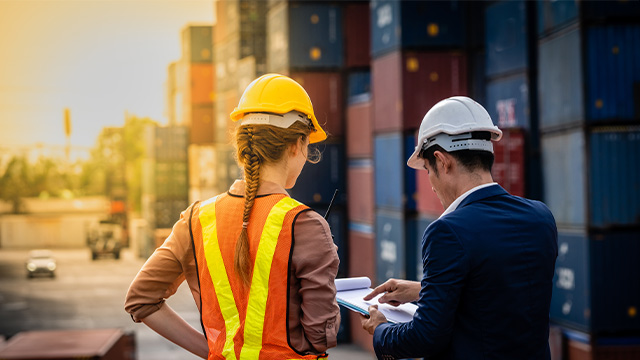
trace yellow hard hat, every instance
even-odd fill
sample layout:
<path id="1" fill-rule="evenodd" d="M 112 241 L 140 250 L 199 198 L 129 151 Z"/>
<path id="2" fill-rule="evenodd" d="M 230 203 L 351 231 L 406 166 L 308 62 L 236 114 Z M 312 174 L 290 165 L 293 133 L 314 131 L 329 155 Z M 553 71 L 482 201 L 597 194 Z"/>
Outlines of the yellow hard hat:
<path id="1" fill-rule="evenodd" d="M 255 80 L 248 85 L 239 101 L 238 105 L 230 115 L 231 119 L 235 121 L 241 120 L 246 114 L 253 113 L 261 113 L 284 114 L 294 111 L 300 112 L 306 115 L 311 121 L 315 130 L 309 136 L 309 143 L 316 143 L 324 140 L 328 137 L 325 132 L 319 125 L 314 113 L 311 101 L 307 93 L 302 86 L 292 79 L 286 76 L 277 74 L 265 74 Z"/>

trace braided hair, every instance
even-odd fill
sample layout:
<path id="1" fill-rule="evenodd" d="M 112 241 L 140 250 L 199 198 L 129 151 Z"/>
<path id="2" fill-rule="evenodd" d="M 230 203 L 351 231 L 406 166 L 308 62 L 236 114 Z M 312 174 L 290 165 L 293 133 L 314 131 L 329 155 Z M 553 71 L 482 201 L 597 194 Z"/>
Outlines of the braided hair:
<path id="1" fill-rule="evenodd" d="M 251 213 L 260 183 L 260 169 L 263 164 L 279 162 L 284 156 L 289 146 L 307 138 L 313 129 L 312 125 L 297 121 L 288 128 L 281 128 L 269 125 L 241 125 L 236 131 L 236 151 L 238 164 L 244 169 L 245 191 L 245 199 L 241 231 L 236 243 L 234 259 L 234 270 L 244 285 L 250 284 L 252 267 L 248 229 Z M 319 162 L 320 152 L 316 149 L 310 149 L 306 159 L 313 163 Z"/>

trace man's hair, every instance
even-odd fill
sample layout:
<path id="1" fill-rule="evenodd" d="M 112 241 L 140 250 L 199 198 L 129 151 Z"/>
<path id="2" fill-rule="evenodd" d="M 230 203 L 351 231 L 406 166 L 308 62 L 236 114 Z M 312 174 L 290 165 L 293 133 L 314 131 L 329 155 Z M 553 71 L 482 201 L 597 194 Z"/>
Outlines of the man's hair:
<path id="1" fill-rule="evenodd" d="M 449 152 L 445 151 L 440 145 L 434 145 L 423 151 L 421 157 L 425 159 L 429 162 L 430 167 L 434 169 L 435 175 L 438 175 L 438 171 L 436 165 L 436 159 L 434 155 L 435 151 L 440 151 L 449 154 L 468 171 L 471 172 L 478 170 L 491 171 L 494 161 L 494 154 L 488 151 L 476 150 L 461 150 Z"/>

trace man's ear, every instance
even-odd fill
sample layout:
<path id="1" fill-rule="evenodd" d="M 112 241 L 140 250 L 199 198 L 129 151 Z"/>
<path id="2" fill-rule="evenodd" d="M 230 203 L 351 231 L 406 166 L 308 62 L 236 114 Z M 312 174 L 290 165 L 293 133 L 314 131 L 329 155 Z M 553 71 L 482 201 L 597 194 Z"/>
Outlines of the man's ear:
<path id="1" fill-rule="evenodd" d="M 439 162 L 440 163 L 444 172 L 447 173 L 450 171 L 453 164 L 453 160 L 450 154 L 446 154 L 440 151 L 436 151 L 435 150 L 434 155 L 436 159 L 436 165 L 437 167 Z"/>

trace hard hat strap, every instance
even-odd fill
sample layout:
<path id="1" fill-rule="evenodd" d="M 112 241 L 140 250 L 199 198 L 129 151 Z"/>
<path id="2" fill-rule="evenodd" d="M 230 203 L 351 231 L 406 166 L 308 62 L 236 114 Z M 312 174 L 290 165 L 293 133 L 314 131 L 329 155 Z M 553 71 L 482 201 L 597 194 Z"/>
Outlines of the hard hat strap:
<path id="1" fill-rule="evenodd" d="M 260 113 L 249 113 L 245 114 L 241 121 L 241 125 L 270 125 L 282 128 L 288 128 L 297 121 L 300 121 L 306 124 L 310 124 L 310 119 L 303 113 L 296 111 L 292 111 L 284 114 Z"/>
<path id="2" fill-rule="evenodd" d="M 453 135 L 444 133 L 440 133 L 425 139 L 424 140 L 422 145 L 422 150 L 418 156 L 423 157 L 423 152 L 434 145 L 438 145 L 448 152 L 463 150 L 474 150 L 487 151 L 493 153 L 493 145 L 489 134 L 489 139 L 485 139 L 484 136 L 478 136 L 472 132 L 465 133 Z"/>

